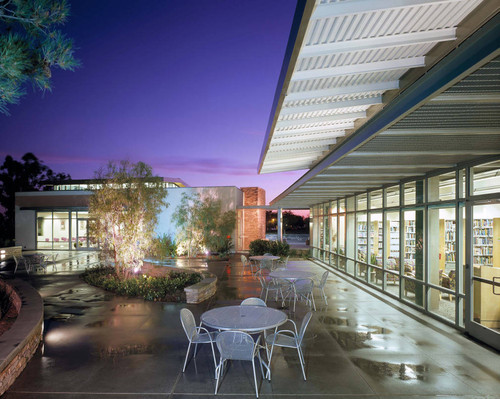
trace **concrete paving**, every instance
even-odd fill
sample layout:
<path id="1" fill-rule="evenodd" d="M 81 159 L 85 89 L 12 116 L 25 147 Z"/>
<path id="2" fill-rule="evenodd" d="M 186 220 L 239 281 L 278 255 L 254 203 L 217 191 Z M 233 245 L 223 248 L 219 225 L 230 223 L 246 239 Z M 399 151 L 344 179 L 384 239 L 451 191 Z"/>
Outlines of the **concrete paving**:
<path id="1" fill-rule="evenodd" d="M 29 280 L 41 293 L 45 302 L 45 318 L 43 343 L 24 371 L 2 399 L 54 398 L 59 399 L 93 398 L 120 399 L 184 398 L 197 399 L 214 397 L 214 367 L 209 346 L 202 347 L 183 373 L 182 366 L 188 343 L 179 320 L 179 310 L 185 306 L 192 310 L 197 320 L 204 311 L 214 307 L 238 304 L 243 298 L 260 295 L 260 285 L 247 270 L 242 276 L 242 268 L 236 256 L 231 262 L 191 263 L 192 267 L 207 268 L 219 278 L 217 296 L 199 305 L 150 302 L 116 296 L 83 283 L 78 276 L 82 269 L 96 261 L 93 255 L 76 253 L 78 260 L 67 252 L 54 271 L 32 275 Z M 340 276 L 330 274 L 327 286 L 328 305 L 317 295 L 317 308 L 305 337 L 304 349 L 307 381 L 303 380 L 297 354 L 293 349 L 278 349 L 273 357 L 271 382 L 264 380 L 258 374 L 259 398 L 351 398 L 500 398 L 500 354 L 471 341 L 455 330 L 424 316 L 397 302 L 382 301 Z M 234 361 L 224 377 L 217 396 L 229 398 L 255 398 L 251 363 Z M 311 262 L 290 262 L 289 268 L 314 270 L 319 277 L 324 269 Z M 289 312 L 289 317 L 300 321 L 308 309 L 304 304 L 298 304 L 295 314 Z M 280 307 L 276 302 L 269 302 L 269 306 Z"/>

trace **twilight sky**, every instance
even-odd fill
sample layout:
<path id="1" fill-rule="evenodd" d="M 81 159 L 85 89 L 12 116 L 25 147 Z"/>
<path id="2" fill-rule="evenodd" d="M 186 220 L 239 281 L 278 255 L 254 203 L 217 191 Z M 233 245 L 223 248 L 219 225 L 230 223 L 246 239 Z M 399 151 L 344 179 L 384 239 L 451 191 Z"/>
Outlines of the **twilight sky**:
<path id="1" fill-rule="evenodd" d="M 92 178 L 95 170 L 110 160 L 128 159 L 134 162 L 143 161 L 153 166 L 154 173 L 161 176 L 179 177 L 192 186 L 228 185 L 241 186 L 259 186 L 265 189 L 268 203 L 302 175 L 304 171 L 265 175 L 257 175 L 257 166 L 296 4 L 295 0 L 150 0 L 140 2 L 128 0 L 71 0 L 71 17 L 62 30 L 75 41 L 76 55 L 83 65 L 74 72 L 53 70 L 53 92 L 34 92 L 30 89 L 19 105 L 10 106 L 11 117 L 0 114 L 1 162 L 8 153 L 18 160 L 25 152 L 32 152 L 56 172 L 65 172 L 77 179 Z"/>

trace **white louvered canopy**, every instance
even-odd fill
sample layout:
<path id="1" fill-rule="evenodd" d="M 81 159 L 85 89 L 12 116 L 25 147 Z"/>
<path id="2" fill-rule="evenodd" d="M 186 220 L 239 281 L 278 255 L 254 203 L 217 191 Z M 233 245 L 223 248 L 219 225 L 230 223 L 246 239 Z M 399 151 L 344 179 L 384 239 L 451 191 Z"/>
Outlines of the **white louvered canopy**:
<path id="1" fill-rule="evenodd" d="M 287 73 L 282 85 L 278 90 L 259 164 L 259 174 L 312 168 L 351 134 L 377 113 L 402 90 L 412 82 L 401 80 L 410 71 L 417 69 L 423 71 L 436 61 L 435 56 L 428 60 L 428 55 L 437 44 L 456 41 L 457 28 L 464 19 L 482 4 L 481 0 L 349 0 L 341 1 L 323 0 L 317 2 L 307 1 L 295 42 L 291 59 L 282 74 Z M 444 108 L 450 103 L 440 103 Z"/>

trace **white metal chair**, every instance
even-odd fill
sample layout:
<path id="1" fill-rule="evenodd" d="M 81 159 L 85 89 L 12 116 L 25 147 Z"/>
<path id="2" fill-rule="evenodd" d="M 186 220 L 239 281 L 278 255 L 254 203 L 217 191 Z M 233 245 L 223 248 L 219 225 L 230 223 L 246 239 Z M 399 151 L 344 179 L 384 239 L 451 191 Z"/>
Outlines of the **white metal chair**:
<path id="1" fill-rule="evenodd" d="M 325 293 L 324 288 L 326 284 L 329 273 L 328 271 L 325 271 L 323 274 L 321 279 L 317 287 L 320 290 L 326 305 L 328 304 L 327 299 L 327 297 Z"/>
<path id="2" fill-rule="evenodd" d="M 304 367 L 305 363 L 304 356 L 301 348 L 306 329 L 312 317 L 312 312 L 308 312 L 304 317 L 299 331 L 297 331 L 297 324 L 289 318 L 287 322 L 291 322 L 293 324 L 294 330 L 279 330 L 278 332 L 271 334 L 266 337 L 266 350 L 270 345 L 271 347 L 270 353 L 268 353 L 269 362 L 268 366 L 269 374 L 270 372 L 271 362 L 274 349 L 275 346 L 290 348 L 294 348 L 297 350 L 302 370 L 304 380 L 306 380 L 306 376 Z"/>
<path id="3" fill-rule="evenodd" d="M 27 274 L 29 275 L 29 272 L 31 268 L 28 263 L 26 258 L 25 258 L 21 255 L 19 258 L 15 255 L 13 255 L 13 257 L 15 262 L 14 277 L 20 264 L 23 264 L 25 268 Z"/>
<path id="4" fill-rule="evenodd" d="M 249 267 L 252 274 L 253 274 L 253 270 L 254 266 L 252 262 L 248 260 L 246 256 L 245 255 L 241 255 L 241 260 L 243 267 L 242 271 L 242 275 L 244 274 L 244 270 Z"/>
<path id="5" fill-rule="evenodd" d="M 190 310 L 186 308 L 182 308 L 180 312 L 180 318 L 182 326 L 184 330 L 189 341 L 184 364 L 183 368 L 183 372 L 185 371 L 191 346 L 193 344 L 195 344 L 194 357 L 196 357 L 197 347 L 198 344 L 210 344 L 212 352 L 214 362 L 214 366 L 217 367 L 214 346 L 213 344 L 218 333 L 216 332 L 210 332 L 206 329 L 202 327 L 197 327 L 194 316 Z"/>
<path id="6" fill-rule="evenodd" d="M 219 363 L 216 369 L 216 379 L 215 394 L 217 394 L 218 386 L 224 371 L 224 366 L 227 360 L 238 360 L 251 361 L 252 363 L 254 381 L 256 396 L 258 399 L 258 390 L 255 366 L 255 357 L 258 357 L 262 375 L 264 379 L 264 374 L 262 366 L 262 362 L 259 351 L 260 345 L 259 346 L 260 336 L 255 343 L 252 336 L 247 333 L 240 331 L 223 331 L 217 336 L 216 341 L 217 346 L 220 353 L 220 358 Z"/>
<path id="7" fill-rule="evenodd" d="M 286 269 L 286 268 L 288 264 L 289 256 L 288 256 L 285 258 L 279 259 L 277 262 L 277 268 L 281 268 Z"/>
<path id="8" fill-rule="evenodd" d="M 264 301 L 266 304 L 269 292 L 275 293 L 275 300 L 278 301 L 280 294 L 283 299 L 283 282 L 277 281 L 273 279 L 268 279 L 263 275 L 261 269 L 255 273 L 255 275 L 259 281 L 261 285 L 262 289 L 261 296 L 265 295 L 264 296 Z"/>
<path id="9" fill-rule="evenodd" d="M 294 312 L 297 299 L 298 300 L 305 300 L 306 303 L 316 311 L 315 301 L 313 293 L 314 289 L 314 281 L 311 279 L 299 279 L 295 281 L 293 286 L 294 292 Z"/>
<path id="10" fill-rule="evenodd" d="M 244 299 L 241 303 L 240 306 L 258 306 L 267 307 L 267 306 L 266 302 L 259 298 L 253 297 L 252 297 Z"/>

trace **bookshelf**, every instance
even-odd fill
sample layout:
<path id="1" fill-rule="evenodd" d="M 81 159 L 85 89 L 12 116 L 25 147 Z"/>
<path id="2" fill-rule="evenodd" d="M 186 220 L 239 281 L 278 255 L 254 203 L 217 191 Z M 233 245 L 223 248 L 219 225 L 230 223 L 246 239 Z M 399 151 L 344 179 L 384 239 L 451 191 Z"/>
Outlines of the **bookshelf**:
<path id="1" fill-rule="evenodd" d="M 456 251 L 455 247 L 456 243 L 456 226 L 454 220 L 444 220 L 445 244 L 445 264 L 448 266 L 453 267 L 455 263 L 456 255 Z"/>
<path id="2" fill-rule="evenodd" d="M 473 223 L 473 264 L 476 266 L 493 266 L 493 219 L 475 219 Z"/>
<path id="3" fill-rule="evenodd" d="M 397 221 L 390 221 L 389 226 L 389 258 L 399 259 L 399 243 L 400 239 L 399 234 L 399 222 Z"/>
<path id="4" fill-rule="evenodd" d="M 405 234 L 404 259 L 406 260 L 415 259 L 415 220 L 406 220 L 405 223 Z"/>
<path id="5" fill-rule="evenodd" d="M 358 222 L 357 227 L 357 245 L 358 259 L 364 261 L 366 260 L 367 248 L 367 223 L 365 222 Z"/>

